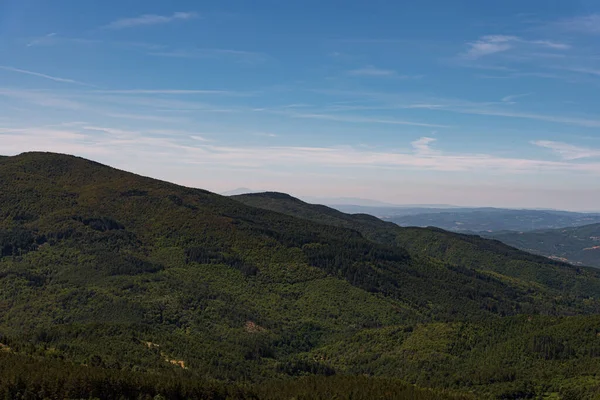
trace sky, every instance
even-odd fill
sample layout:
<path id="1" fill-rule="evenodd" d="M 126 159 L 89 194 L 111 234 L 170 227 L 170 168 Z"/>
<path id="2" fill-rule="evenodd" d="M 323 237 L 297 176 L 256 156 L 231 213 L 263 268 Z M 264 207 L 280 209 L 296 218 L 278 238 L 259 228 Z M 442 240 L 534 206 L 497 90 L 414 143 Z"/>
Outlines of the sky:
<path id="1" fill-rule="evenodd" d="M 242 0 L 200 1 L 127 0 L 0 0 L 0 154 L 13 155 L 28 151 L 49 151 L 78 155 L 136 173 L 220 193 L 240 187 L 286 192 L 301 197 L 358 197 L 393 203 L 600 210 L 600 2 L 539 0 L 472 1 Z"/>

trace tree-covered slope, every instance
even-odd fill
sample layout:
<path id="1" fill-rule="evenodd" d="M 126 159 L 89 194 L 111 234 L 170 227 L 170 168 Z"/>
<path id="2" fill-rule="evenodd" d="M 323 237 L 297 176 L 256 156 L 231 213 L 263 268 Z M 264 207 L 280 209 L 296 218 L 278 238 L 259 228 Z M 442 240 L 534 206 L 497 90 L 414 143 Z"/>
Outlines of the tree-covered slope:
<path id="1" fill-rule="evenodd" d="M 504 281 L 516 279 L 526 284 L 539 285 L 583 297 L 590 296 L 597 297 L 600 293 L 600 272 L 590 268 L 574 268 L 567 264 L 527 253 L 495 240 L 486 239 L 478 236 L 454 233 L 435 228 L 403 228 L 391 223 L 361 214 L 345 214 L 325 206 L 308 204 L 284 194 L 272 193 L 259 193 L 232 197 L 246 204 L 336 226 L 347 226 L 359 231 L 369 238 L 383 243 L 395 245 L 408 250 L 413 257 L 427 257 L 442 261 L 458 267 L 464 267 L 488 274 Z"/>
<path id="2" fill-rule="evenodd" d="M 60 394 L 61 382 L 88 388 L 87 397 L 111 385 L 151 396 L 185 390 L 227 394 L 219 382 L 236 382 L 250 398 L 299 397 L 310 384 L 323 393 L 364 393 L 360 388 L 378 384 L 350 378 L 362 374 L 390 378 L 381 384 L 388 392 L 413 390 L 395 379 L 430 387 L 477 392 L 477 396 L 515 396 L 520 394 L 565 393 L 573 388 L 587 396 L 595 390 L 594 374 L 600 374 L 596 332 L 598 304 L 598 277 L 582 268 L 568 276 L 573 267 L 533 257 L 530 268 L 563 273 L 564 286 L 538 279 L 518 279 L 493 271 L 494 266 L 452 262 L 427 252 L 428 237 L 403 237 L 394 225 L 382 223 L 395 237 L 379 236 L 378 219 L 336 215 L 348 225 L 320 219 L 318 213 L 306 219 L 246 205 L 232 199 L 131 174 L 79 158 L 54 154 L 31 153 L 0 159 L 0 369 L 15 371 L 10 381 L 0 381 L 1 393 L 36 389 L 35 393 L 42 393 L 31 372 L 38 368 L 57 371 L 48 380 Z M 476 247 L 467 249 L 472 260 L 490 258 Z M 449 398 L 446 394 L 416 390 L 422 398 Z M 323 377 L 305 381 L 284 381 L 302 376 Z M 543 371 L 557 373 L 556 381 L 547 381 Z M 167 378 L 154 381 L 149 378 L 158 372 Z M 497 258 L 506 265 L 510 258 Z"/>
<path id="3" fill-rule="evenodd" d="M 347 214 L 326 206 L 317 204 L 310 204 L 293 197 L 287 194 L 275 192 L 265 192 L 230 196 L 234 199 L 250 206 L 273 211 L 303 219 L 328 225 L 344 227 L 358 231 L 366 237 L 372 240 L 386 244 L 395 244 L 395 233 L 398 226 L 390 222 L 385 222 L 378 218 L 367 214 Z"/>
<path id="4" fill-rule="evenodd" d="M 600 267 L 600 224 L 594 224 L 573 228 L 566 228 L 550 230 L 540 230 L 525 232 L 501 232 L 494 234 L 490 234 L 490 236 L 507 244 L 526 251 L 577 265 L 584 265 L 596 267 Z"/>

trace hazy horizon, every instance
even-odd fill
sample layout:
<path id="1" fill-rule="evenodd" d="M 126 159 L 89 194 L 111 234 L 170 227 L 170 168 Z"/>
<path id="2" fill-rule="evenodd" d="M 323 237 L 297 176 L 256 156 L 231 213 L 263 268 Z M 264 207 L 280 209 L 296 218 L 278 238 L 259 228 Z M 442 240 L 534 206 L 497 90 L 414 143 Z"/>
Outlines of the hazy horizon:
<path id="1" fill-rule="evenodd" d="M 600 104 L 597 93 L 600 76 L 600 62 L 594 55 L 600 33 L 600 5 L 588 1 L 556 2 L 550 8 L 545 1 L 468 2 L 457 4 L 442 1 L 369 3 L 357 1 L 345 2 L 342 9 L 336 2 L 247 2 L 232 0 L 209 4 L 190 1 L 133 1 L 111 5 L 71 0 L 48 2 L 7 0 L 0 4 L 0 154 L 12 155 L 27 151 L 49 151 L 78 155 L 136 173 L 220 193 L 239 186 L 284 192 L 300 197 L 354 197 L 396 204 L 449 204 L 468 207 L 541 208 L 581 211 L 595 210 L 600 193 Z"/>

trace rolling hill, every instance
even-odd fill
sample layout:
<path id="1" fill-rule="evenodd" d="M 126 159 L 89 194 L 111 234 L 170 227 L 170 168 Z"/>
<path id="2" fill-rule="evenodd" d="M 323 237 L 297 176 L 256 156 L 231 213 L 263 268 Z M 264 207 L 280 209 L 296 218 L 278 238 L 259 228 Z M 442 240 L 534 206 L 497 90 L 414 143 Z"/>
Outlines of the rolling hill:
<path id="1" fill-rule="evenodd" d="M 399 398 L 517 398 L 547 395 L 589 399 L 600 393 L 600 345 L 597 338 L 600 321 L 600 270 L 573 266 L 524 253 L 499 242 L 432 229 L 405 229 L 366 215 L 347 215 L 326 207 L 309 205 L 284 194 L 261 194 L 229 198 L 132 174 L 76 157 L 46 153 L 27 153 L 0 159 L 0 370 L 8 379 L 0 380 L 0 394 L 6 398 L 153 398 L 290 398 L 310 395 L 316 398 L 346 397 L 367 398 L 378 390 L 386 397 L 395 392 Z"/>
<path id="2" fill-rule="evenodd" d="M 580 227 L 573 227 L 551 230 L 539 230 L 527 232 L 499 232 L 489 236 L 494 238 L 510 245 L 529 252 L 546 256 L 555 259 L 571 263 L 575 265 L 584 265 L 596 267 L 600 267 L 600 224 L 593 224 Z"/>
<path id="3" fill-rule="evenodd" d="M 325 206 L 309 204 L 285 194 L 269 192 L 233 196 L 233 198 L 245 204 L 278 212 L 288 215 L 336 226 L 341 226 L 356 230 L 371 240 L 409 250 L 413 256 L 426 257 L 456 265 L 503 276 L 507 279 L 517 278 L 535 285 L 541 284 L 562 290 L 576 291 L 585 296 L 580 290 L 585 290 L 592 296 L 600 288 L 592 284 L 595 288 L 585 289 L 591 281 L 586 278 L 592 275 L 594 281 L 599 277 L 598 272 L 592 269 L 575 269 L 561 262 L 553 261 L 521 251 L 495 240 L 484 239 L 479 236 L 454 233 L 435 228 L 402 228 L 393 223 L 387 222 L 365 214 L 346 214 Z"/>

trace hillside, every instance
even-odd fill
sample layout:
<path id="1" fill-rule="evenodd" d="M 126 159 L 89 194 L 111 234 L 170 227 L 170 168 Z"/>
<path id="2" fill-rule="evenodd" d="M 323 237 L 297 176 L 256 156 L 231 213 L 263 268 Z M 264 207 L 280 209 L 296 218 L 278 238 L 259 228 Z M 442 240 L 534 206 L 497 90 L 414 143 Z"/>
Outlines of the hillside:
<path id="1" fill-rule="evenodd" d="M 10 399 L 16 393 L 50 391 L 50 398 L 88 398 L 96 387 L 100 398 L 116 398 L 131 391 L 174 398 L 270 398 L 293 397 L 312 387 L 312 393 L 364 393 L 364 387 L 379 387 L 402 398 L 469 398 L 440 390 L 475 392 L 477 397 L 512 398 L 545 394 L 591 396 L 598 393 L 600 369 L 597 335 L 600 288 L 600 272 L 534 257 L 493 241 L 425 229 L 407 230 L 365 215 L 351 216 L 321 206 L 308 206 L 288 196 L 270 194 L 255 207 L 199 189 L 187 188 L 131 174 L 79 158 L 59 154 L 28 153 L 0 160 L 0 369 L 13 378 L 0 382 L 0 392 Z M 421 390 L 405 383 L 437 389 Z"/>
<path id="2" fill-rule="evenodd" d="M 348 227 L 356 230 L 372 240 L 409 250 L 413 257 L 425 257 L 443 261 L 459 267 L 466 267 L 492 275 L 505 281 L 515 278 L 533 285 L 542 285 L 582 296 L 590 295 L 595 297 L 600 289 L 597 282 L 600 277 L 599 271 L 588 268 L 574 268 L 564 263 L 553 261 L 521 251 L 497 241 L 482 238 L 478 236 L 453 233 L 434 228 L 401 228 L 395 224 L 362 214 L 345 214 L 325 206 L 308 204 L 285 194 L 275 193 L 258 193 L 232 197 L 245 204 L 336 226 Z"/>
<path id="3" fill-rule="evenodd" d="M 395 233 L 397 226 L 390 222 L 385 222 L 377 218 L 367 214 L 347 214 L 326 206 L 317 204 L 310 204 L 293 197 L 287 194 L 275 192 L 265 192 L 230 196 L 231 198 L 253 207 L 269 210 L 307 220 L 328 225 L 347 228 L 358 231 L 369 239 L 386 244 L 395 244 Z"/>
<path id="4" fill-rule="evenodd" d="M 566 228 L 551 230 L 540 230 L 528 232 L 500 232 L 490 236 L 505 243 L 529 252 L 546 256 L 551 258 L 565 261 L 577 265 L 584 265 L 596 267 L 600 267 L 600 224 L 594 224 L 573 228 Z"/>

